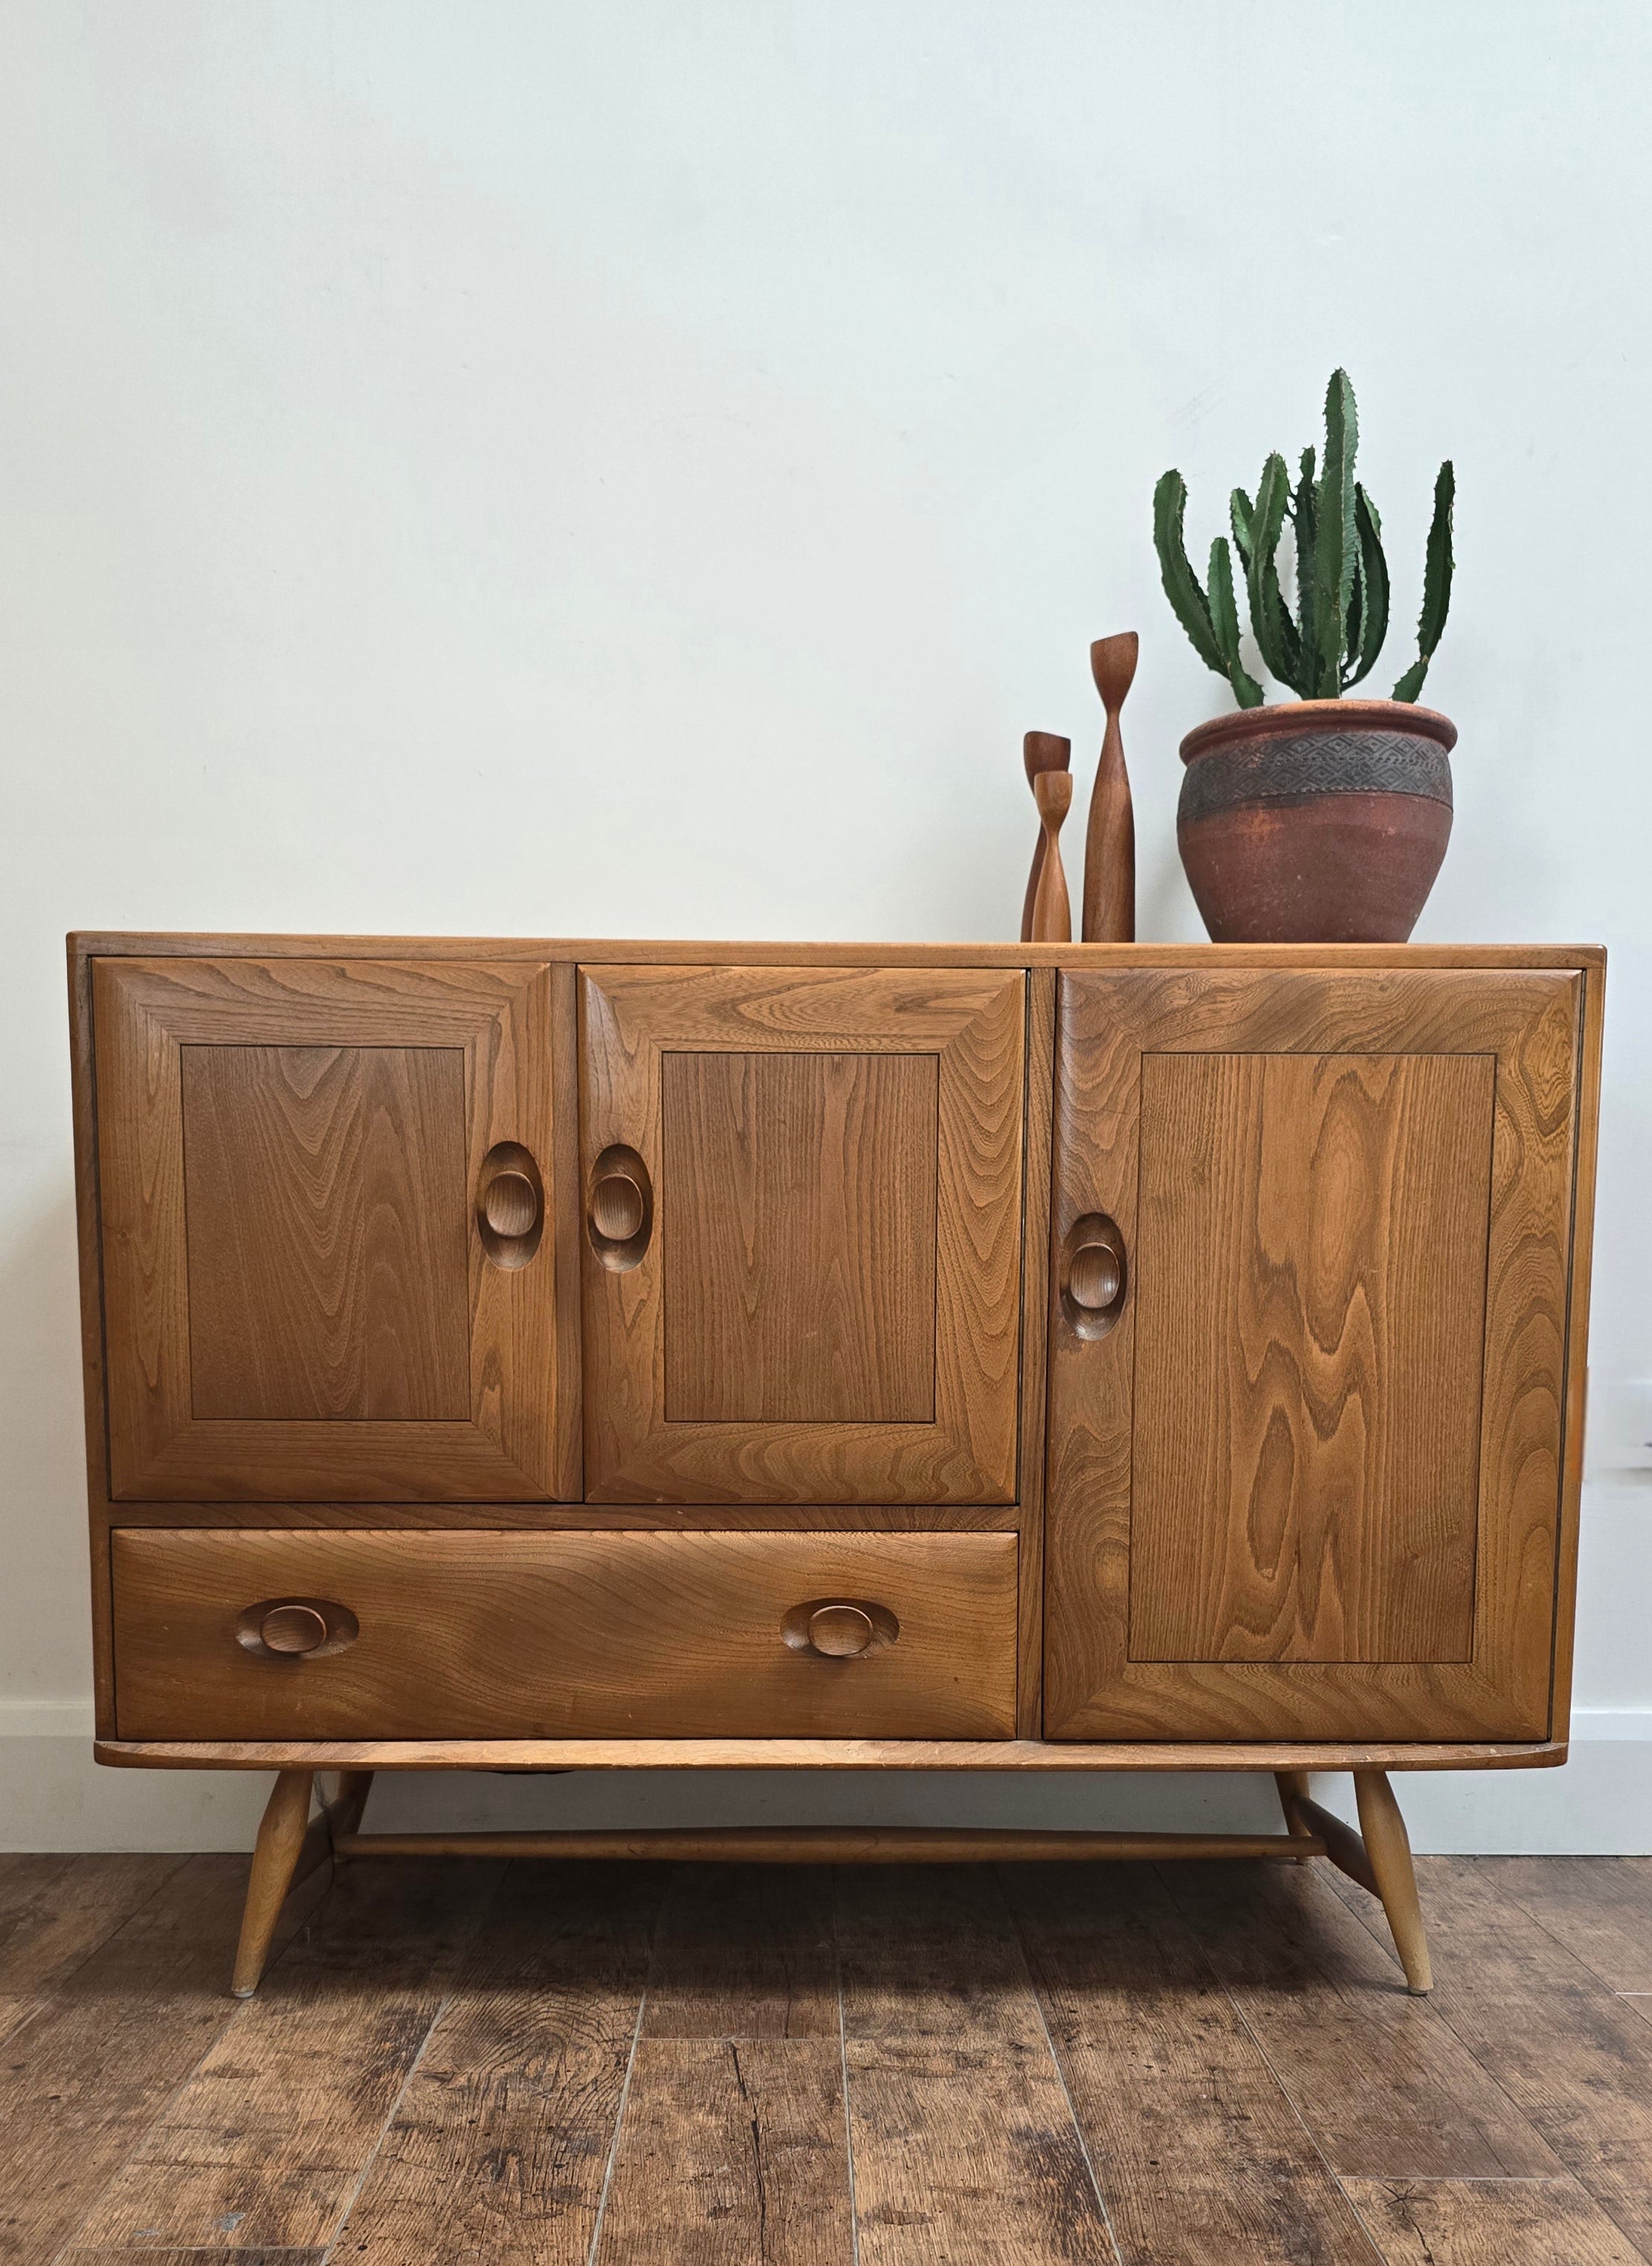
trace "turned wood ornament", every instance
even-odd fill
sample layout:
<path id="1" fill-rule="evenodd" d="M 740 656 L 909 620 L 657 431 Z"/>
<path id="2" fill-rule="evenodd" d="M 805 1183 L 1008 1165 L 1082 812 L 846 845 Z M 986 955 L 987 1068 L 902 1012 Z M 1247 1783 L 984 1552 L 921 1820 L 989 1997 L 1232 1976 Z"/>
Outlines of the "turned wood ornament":
<path id="1" fill-rule="evenodd" d="M 1073 781 L 1066 771 L 1046 771 L 1033 778 L 1034 791 L 1043 828 L 1042 839 L 1042 855 L 1034 910 L 1031 941 L 1064 943 L 1071 941 L 1071 906 L 1058 837 L 1071 802 Z"/>
<path id="2" fill-rule="evenodd" d="M 1105 730 L 1087 818 L 1081 933 L 1083 941 L 1132 942 L 1135 939 L 1135 843 L 1132 800 L 1122 748 L 1119 714 L 1134 677 L 1138 656 L 1138 635 L 1132 631 L 1098 640 L 1090 647 L 1093 676 L 1106 713 Z"/>
<path id="3" fill-rule="evenodd" d="M 1032 731 L 1024 735 L 1024 763 L 1029 786 L 1033 786 L 1041 771 L 1068 771 L 1071 759 L 1071 740 L 1052 733 Z M 1034 848 L 1024 902 L 1020 933 L 1022 942 L 1033 939 L 1034 908 L 1044 851 L 1044 835 L 1041 826 Z"/>

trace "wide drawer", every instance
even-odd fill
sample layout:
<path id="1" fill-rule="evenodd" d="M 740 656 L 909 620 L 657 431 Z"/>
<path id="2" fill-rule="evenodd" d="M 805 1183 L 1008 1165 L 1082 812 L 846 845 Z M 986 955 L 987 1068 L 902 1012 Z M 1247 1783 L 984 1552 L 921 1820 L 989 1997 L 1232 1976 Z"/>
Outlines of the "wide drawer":
<path id="1" fill-rule="evenodd" d="M 121 1530 L 112 1538 L 116 1703 L 121 1737 L 199 1739 L 806 1736 L 990 1738 L 1013 1733 L 1017 1542 L 1013 1534 L 213 1531 Z"/>

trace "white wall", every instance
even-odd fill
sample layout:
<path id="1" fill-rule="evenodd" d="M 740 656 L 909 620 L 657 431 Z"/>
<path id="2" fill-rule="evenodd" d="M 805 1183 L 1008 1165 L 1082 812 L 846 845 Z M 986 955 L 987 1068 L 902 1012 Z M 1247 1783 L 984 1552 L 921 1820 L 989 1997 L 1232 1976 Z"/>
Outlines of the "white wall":
<path id="1" fill-rule="evenodd" d="M 89 1669 L 61 933 L 70 925 L 913 939 L 1012 935 L 1032 826 L 1018 743 L 1029 725 L 1097 739 L 1088 640 L 1136 625 L 1144 654 L 1126 729 L 1140 825 L 1144 936 L 1198 935 L 1173 843 L 1179 735 L 1226 703 L 1169 618 L 1149 544 L 1153 479 L 1179 463 L 1201 543 L 1269 448 L 1306 443 L 1334 362 L 1354 374 L 1404 623 L 1414 616 L 1433 470 L 1448 451 L 1458 470 L 1458 592 L 1428 696 L 1458 719 L 1457 837 L 1421 937 L 1604 940 L 1612 947 L 1594 1351 L 1597 1467 L 1587 1505 L 1577 1693 L 1596 1738 L 1569 1771 L 1418 1786 L 1413 1808 L 1436 1846 L 1652 1846 L 1651 1477 L 1651 1210 L 1644 1195 L 1652 1063 L 1645 646 L 1652 18 L 1642 6 L 1203 0 L 11 0 L 0 15 L 0 829 L 4 986 L 0 1164 L 0 1830 L 19 1845 L 245 1838 L 253 1785 L 100 1772 L 83 1760 Z M 885 1788 L 930 1814 L 1102 1814 L 1124 1795 L 1085 1787 Z M 702 1793 L 568 1784 L 545 1802 L 680 1802 Z M 1261 1795 L 1184 1785 L 1150 1798 L 1187 1816 Z M 854 1787 L 768 1789 L 795 1815 L 870 1797 Z M 420 1787 L 398 1801 L 456 1811 L 464 1789 Z"/>

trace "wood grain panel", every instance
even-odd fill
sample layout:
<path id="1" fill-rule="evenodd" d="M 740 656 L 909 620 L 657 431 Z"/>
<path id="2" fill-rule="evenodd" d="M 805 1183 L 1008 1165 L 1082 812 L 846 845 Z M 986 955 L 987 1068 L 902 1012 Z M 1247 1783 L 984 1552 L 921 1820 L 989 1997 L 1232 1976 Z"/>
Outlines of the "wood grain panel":
<path id="1" fill-rule="evenodd" d="M 556 1238 L 545 1236 L 530 1264 L 501 1268 L 486 1256 L 469 1202 L 487 1150 L 501 1140 L 519 1143 L 538 1159 L 548 1185 L 574 1172 L 573 1127 L 553 1122 L 550 971 L 532 963 L 173 958 L 97 961 L 93 982 L 112 1495 L 145 1499 L 534 1500 L 578 1486 L 573 1436 L 557 1405 L 567 1390 L 560 1357 Z M 387 1203 L 397 1177 L 382 1162 L 387 1145 L 421 1160 L 406 1183 L 420 1210 L 436 1197 L 458 1211 L 376 1224 L 375 1249 L 430 1254 L 396 1265 L 411 1284 L 432 1270 L 449 1282 L 453 1238 L 465 1239 L 464 1398 L 452 1415 L 197 1418 L 192 1378 L 192 1290 L 186 1209 L 186 1053 L 218 1050 L 457 1051 L 463 1056 L 463 1117 L 438 1137 L 461 1144 L 462 1175 L 429 1154 L 436 1089 L 396 1088 L 398 1107 L 416 1093 L 415 1118 L 376 1134 L 375 1193 Z M 282 1115 L 289 1154 L 281 1181 L 289 1217 L 254 1280 L 279 1297 L 299 1296 L 307 1270 L 294 1254 L 291 1206 L 308 1202 L 320 1215 L 307 1231 L 312 1257 L 331 1234 L 311 1155 L 331 1095 L 311 1110 Z M 310 1289 L 325 1310 L 275 1329 L 288 1393 L 298 1341 L 325 1349 L 325 1367 L 368 1373 L 374 1355 L 358 1344 L 347 1356 L 326 1305 L 348 1270 L 331 1256 Z M 432 1382 L 445 1408 L 457 1382 L 450 1293 L 432 1346 Z M 247 1381 L 240 1351 L 208 1350 L 207 1395 Z M 229 1181 L 208 1163 L 196 1191 L 220 1237 Z M 384 1109 L 393 1095 L 362 1070 L 358 1099 Z M 202 1108 L 214 1073 L 199 1064 L 188 1073 Z M 215 1327 L 241 1293 L 220 1282 Z M 372 1297 L 355 1308 L 356 1327 L 371 1325 L 377 1311 Z M 276 1119 L 265 1107 L 258 1129 L 272 1140 Z M 251 1137 L 247 1100 L 237 1105 L 241 1135 Z"/>
<path id="2" fill-rule="evenodd" d="M 934 1325 L 939 1089 L 937 1056 L 822 1053 L 667 1054 L 662 1063 L 665 1261 L 665 1414 L 667 1422 L 933 1422 L 935 1392 Z"/>
<path id="3" fill-rule="evenodd" d="M 186 1047 L 180 1049 L 193 1416 L 199 1421 L 467 1419 L 470 1403 L 464 1056 L 459 1049 Z"/>
<path id="4" fill-rule="evenodd" d="M 643 1160 L 663 1225 L 634 1266 L 611 1268 L 588 1244 L 584 1255 L 587 1493 L 597 1502 L 1012 1502 L 1015 1489 L 1026 978 L 961 967 L 910 975 L 863 969 L 628 967 L 581 976 L 581 1143 L 588 1180 L 603 1151 L 621 1144 Z M 846 1055 L 923 1063 L 936 1080 L 932 1412 L 921 1420 L 670 1422 L 667 1381 L 674 1358 L 698 1361 L 691 1347 L 674 1355 L 669 1293 L 674 1235 L 696 1193 L 673 1182 L 663 1102 L 669 1057 L 758 1054 L 793 1058 Z M 864 1287 L 844 1296 L 863 1341 L 870 1324 Z M 796 1182 L 795 1201 L 808 1210 L 819 1159 Z M 911 1371 L 884 1369 L 884 1383 L 910 1392 Z M 917 1291 L 918 1276 L 905 1261 L 903 1305 Z M 742 1295 L 731 1283 L 716 1295 L 721 1313 Z M 790 1341 L 807 1364 L 816 1356 L 801 1335 Z M 736 1195 L 726 1187 L 716 1200 L 726 1217 Z M 808 1394 L 822 1388 L 801 1378 L 786 1390 Z M 875 1327 L 886 1333 L 891 1316 L 880 1307 Z"/>
<path id="5" fill-rule="evenodd" d="M 1135 1397 L 1147 1357 L 1182 1360 L 1181 1343 L 1144 1349 L 1140 1282 L 1105 1335 L 1078 1337 L 1063 1313 L 1060 1281 L 1052 1282 L 1045 1723 L 1048 1736 L 1078 1739 L 1541 1740 L 1547 1729 L 1559 1537 L 1580 978 L 1560 970 L 1427 970 L 1409 965 L 1331 972 L 1220 968 L 1062 978 L 1053 1248 L 1083 1215 L 1100 1212 L 1116 1223 L 1129 1254 L 1139 1253 L 1143 1057 L 1156 1055 L 1495 1057 L 1471 1660 L 1131 1660 L 1128 1638 L 1134 1520 Z M 1386 1603 L 1360 1608 L 1381 1628 Z"/>
<path id="6" fill-rule="evenodd" d="M 671 1739 L 742 1731 L 850 1736 L 1006 1737 L 1013 1731 L 1016 1543 L 1009 1535 L 579 1534 L 177 1531 L 143 1530 L 114 1536 L 115 1638 L 119 1721 L 131 1736 L 358 1737 L 656 1734 Z M 361 1634 L 343 1648 L 290 1658 L 261 1659 L 236 1641 L 239 1615 L 260 1599 L 291 1596 L 328 1599 L 354 1614 Z M 899 1636 L 852 1659 L 830 1658 L 786 1642 L 781 1622 L 796 1604 L 824 1597 L 870 1599 L 895 1615 Z"/>
<path id="7" fill-rule="evenodd" d="M 1480 1379 L 1495 1061 L 1490 1055 L 1206 1054 L 1147 1054 L 1142 1063 L 1129 1647 L 1132 1661 L 1466 1661 L 1472 1654 Z"/>

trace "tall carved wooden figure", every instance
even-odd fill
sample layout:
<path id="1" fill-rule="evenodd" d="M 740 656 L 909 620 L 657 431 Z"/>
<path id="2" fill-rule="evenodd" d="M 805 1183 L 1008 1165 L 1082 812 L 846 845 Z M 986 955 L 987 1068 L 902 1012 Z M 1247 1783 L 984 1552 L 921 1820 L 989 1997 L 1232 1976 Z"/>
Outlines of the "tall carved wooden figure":
<path id="1" fill-rule="evenodd" d="M 1082 913 L 1082 939 L 1086 942 L 1132 942 L 1135 938 L 1135 845 L 1132 799 L 1123 757 L 1119 713 L 1133 681 L 1138 656 L 1138 635 L 1132 632 L 1097 640 L 1091 647 L 1092 674 L 1105 708 L 1106 724 L 1088 815 Z"/>

